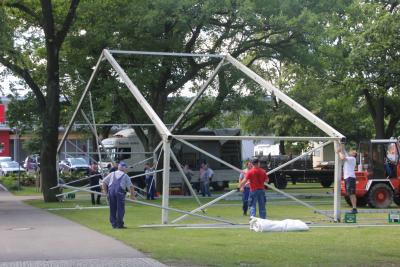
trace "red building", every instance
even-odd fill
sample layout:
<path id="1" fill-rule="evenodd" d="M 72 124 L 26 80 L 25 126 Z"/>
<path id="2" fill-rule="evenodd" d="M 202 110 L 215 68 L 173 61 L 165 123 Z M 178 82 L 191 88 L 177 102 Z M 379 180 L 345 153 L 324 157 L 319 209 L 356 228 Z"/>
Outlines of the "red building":
<path id="1" fill-rule="evenodd" d="M 4 104 L 4 97 L 2 100 L 3 103 L 0 106 L 0 156 L 10 156 L 10 133 L 11 129 L 8 126 L 6 122 L 6 104 Z"/>

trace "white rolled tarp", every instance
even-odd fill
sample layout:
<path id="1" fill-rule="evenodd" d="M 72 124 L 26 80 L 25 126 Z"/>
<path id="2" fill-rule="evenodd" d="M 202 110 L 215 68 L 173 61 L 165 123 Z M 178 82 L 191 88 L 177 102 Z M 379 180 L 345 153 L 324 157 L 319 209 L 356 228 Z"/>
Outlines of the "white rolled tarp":
<path id="1" fill-rule="evenodd" d="M 253 217 L 252 216 L 249 225 L 250 223 L 250 229 L 251 231 L 260 232 L 277 232 L 300 231 L 308 231 L 309 229 L 308 225 L 307 224 L 300 220 L 286 219 L 281 221 L 264 219 Z"/>

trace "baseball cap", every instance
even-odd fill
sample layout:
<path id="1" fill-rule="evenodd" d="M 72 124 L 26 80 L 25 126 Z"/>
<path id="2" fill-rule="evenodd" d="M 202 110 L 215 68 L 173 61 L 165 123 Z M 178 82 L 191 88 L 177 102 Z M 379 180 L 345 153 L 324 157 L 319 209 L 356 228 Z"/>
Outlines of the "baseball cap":
<path id="1" fill-rule="evenodd" d="M 127 168 L 128 168 L 128 167 L 125 162 L 121 161 L 122 162 L 119 162 L 118 166 L 120 167 Z"/>

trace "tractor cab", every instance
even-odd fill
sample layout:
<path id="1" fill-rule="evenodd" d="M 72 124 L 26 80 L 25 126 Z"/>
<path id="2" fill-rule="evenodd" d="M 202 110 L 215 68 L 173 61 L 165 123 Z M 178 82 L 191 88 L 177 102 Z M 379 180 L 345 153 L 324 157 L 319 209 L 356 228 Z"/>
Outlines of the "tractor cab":
<path id="1" fill-rule="evenodd" d="M 358 167 L 358 171 L 368 171 L 368 179 L 379 179 L 396 178 L 400 174 L 398 169 L 399 161 L 399 145 L 397 139 L 379 139 L 363 142 L 359 144 L 357 161 Z"/>
<path id="2" fill-rule="evenodd" d="M 356 187 L 357 206 L 364 206 L 368 204 L 370 207 L 383 208 L 389 207 L 393 201 L 400 206 L 400 165 L 399 160 L 400 152 L 399 141 L 396 139 L 376 139 L 365 142 L 360 142 L 358 149 L 356 178 L 357 180 Z M 345 197 L 346 201 L 350 204 L 350 200 L 345 191 L 344 187 L 344 183 L 342 180 L 342 193 Z"/>

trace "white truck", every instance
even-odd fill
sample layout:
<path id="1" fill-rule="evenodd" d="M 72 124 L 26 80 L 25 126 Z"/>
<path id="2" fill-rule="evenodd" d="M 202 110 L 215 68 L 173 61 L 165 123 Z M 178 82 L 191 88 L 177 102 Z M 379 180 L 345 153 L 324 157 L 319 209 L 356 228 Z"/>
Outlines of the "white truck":
<path id="1" fill-rule="evenodd" d="M 144 172 L 144 160 L 149 157 L 153 156 L 151 152 L 146 151 L 132 128 L 119 131 L 109 138 L 102 140 L 102 145 L 108 154 L 102 154 L 102 168 L 111 163 L 110 157 L 115 162 L 123 160 L 129 167 L 128 172 L 132 175 Z M 210 184 L 214 190 L 221 190 L 229 186 L 229 182 L 237 181 L 239 174 L 232 169 L 228 169 L 218 162 L 205 156 L 193 149 L 178 143 L 179 144 L 172 148 L 180 163 L 183 164 L 187 163 L 195 173 L 191 182 L 194 188 L 199 188 L 199 167 L 202 162 L 207 162 L 214 171 L 214 176 Z M 240 168 L 241 164 L 241 141 L 193 141 L 192 143 L 197 146 L 220 158 L 221 158 Z M 183 182 L 181 175 L 171 159 L 171 164 L 170 181 L 171 187 L 181 186 Z M 204 129 L 200 129 L 201 134 L 216 134 L 221 135 L 221 130 L 215 131 Z M 132 180 L 140 187 L 144 187 L 144 177 Z M 222 131 L 229 135 L 238 134 L 239 130 L 232 129 L 230 130 L 225 129 Z"/>

